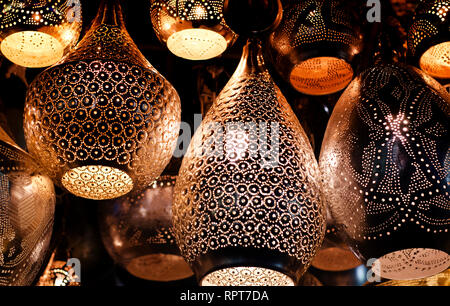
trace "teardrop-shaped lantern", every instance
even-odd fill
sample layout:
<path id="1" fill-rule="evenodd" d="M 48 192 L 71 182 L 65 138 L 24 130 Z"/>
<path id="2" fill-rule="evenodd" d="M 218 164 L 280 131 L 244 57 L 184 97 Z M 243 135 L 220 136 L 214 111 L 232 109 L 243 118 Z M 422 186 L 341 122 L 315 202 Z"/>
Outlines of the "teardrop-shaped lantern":
<path id="1" fill-rule="evenodd" d="M 287 2 L 284 7 L 283 18 L 280 25 L 270 37 L 269 51 L 275 68 L 282 77 L 287 81 L 298 91 L 310 95 L 324 95 L 337 92 L 345 88 L 353 78 L 354 73 L 353 62 L 354 57 L 361 52 L 361 39 L 357 23 L 352 16 L 347 4 L 340 0 L 314 0 L 296 1 L 292 0 Z"/>
<path id="2" fill-rule="evenodd" d="M 96 200 L 116 198 L 134 190 L 138 191 L 143 189 L 154 181 L 161 173 L 169 162 L 177 141 L 180 121 L 180 101 L 177 93 L 170 83 L 152 67 L 140 52 L 125 29 L 119 0 L 103 1 L 98 14 L 91 28 L 73 52 L 67 55 L 64 61 L 40 74 L 30 86 L 27 95 L 24 126 L 28 148 L 48 170 L 55 182 L 77 196 Z"/>
<path id="3" fill-rule="evenodd" d="M 131 274 L 136 277 L 146 280 L 164 282 L 182 280 L 192 276 L 193 272 L 180 254 L 179 249 L 175 242 L 172 224 L 172 212 L 173 190 L 175 183 L 175 176 L 162 176 L 157 180 L 142 193 L 137 196 L 126 196 L 115 200 L 102 203 L 99 212 L 99 218 L 103 242 L 111 257 Z"/>
<path id="4" fill-rule="evenodd" d="M 414 67 L 397 64 L 379 64 L 365 71 L 350 84 L 338 102 L 330 119 L 322 148 L 320 160 L 326 198 L 332 215 L 352 249 L 365 264 L 372 264 L 372 271 L 382 277 L 392 279 L 411 279 L 425 277 L 439 273 L 450 265 L 450 198 L 449 193 L 450 95 L 433 79 Z"/>
<path id="5" fill-rule="evenodd" d="M 21 66 L 32 68 L 37 68 L 51 66 L 60 60 L 76 43 L 80 35 L 82 23 L 81 16 L 81 5 L 80 0 L 30 0 L 26 1 L 12 0 L 0 0 L 0 49 L 4 56 L 14 63 Z"/>
<path id="6" fill-rule="evenodd" d="M 53 226 L 55 203 L 55 196 L 53 184 L 49 178 L 40 174 L 38 166 L 29 155 L 18 147 L 0 127 L 0 286 L 10 285 L 15 286 L 26 286 L 31 285 L 41 268 L 49 247 Z"/>
<path id="7" fill-rule="evenodd" d="M 223 8 L 224 0 L 151 0 L 151 17 L 154 29 L 160 41 L 166 44 L 169 50 L 174 54 L 180 57 L 191 60 L 206 60 L 220 55 L 236 40 L 237 36 L 226 24 L 223 17 Z"/>
<path id="8" fill-rule="evenodd" d="M 192 267 L 201 285 L 294 285 L 307 268 L 323 238 L 325 227 L 324 211 L 321 198 L 318 166 L 308 140 L 298 120 L 284 97 L 270 76 L 265 66 L 260 41 L 252 38 L 247 42 L 238 68 L 208 112 L 193 138 L 182 164 L 176 184 L 173 210 L 175 234 L 183 256 Z"/>
<path id="9" fill-rule="evenodd" d="M 421 1 L 415 11 L 414 19 L 408 34 L 408 48 L 409 54 L 412 59 L 414 64 L 420 66 L 420 68 L 434 77 L 441 78 L 450 78 L 450 0 L 432 0 L 430 1 Z"/>

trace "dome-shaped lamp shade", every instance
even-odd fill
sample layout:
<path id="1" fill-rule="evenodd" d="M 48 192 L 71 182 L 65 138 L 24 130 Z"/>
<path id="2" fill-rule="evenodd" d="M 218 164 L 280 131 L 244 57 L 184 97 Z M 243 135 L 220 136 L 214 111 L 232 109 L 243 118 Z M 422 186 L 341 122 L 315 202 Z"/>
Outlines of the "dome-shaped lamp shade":
<path id="1" fill-rule="evenodd" d="M 437 78 L 450 78 L 450 0 L 433 0 L 431 1 L 422 1 L 416 9 L 414 19 L 408 34 L 408 48 L 409 54 L 415 65 L 418 65 L 424 71 Z"/>
<path id="2" fill-rule="evenodd" d="M 175 55 L 188 60 L 207 60 L 221 55 L 235 40 L 237 36 L 226 24 L 223 17 L 223 4 L 224 0 L 151 0 L 151 17 L 154 29 L 160 41 L 166 44 L 169 50 Z"/>
<path id="3" fill-rule="evenodd" d="M 374 259 L 372 270 L 383 278 L 394 279 L 411 279 L 425 277 L 439 273 L 450 265 L 450 199 L 449 192 L 450 96 L 435 80 L 415 67 L 389 64 L 376 66 L 365 71 L 350 84 L 336 105 L 328 125 L 321 152 L 320 163 L 323 176 L 324 192 L 332 215 L 355 254 L 366 264 L 370 259 Z"/>
<path id="4" fill-rule="evenodd" d="M 260 43 L 251 39 L 245 47 L 241 61 L 236 71 L 208 112 L 193 138 L 182 164 L 176 184 L 173 210 L 175 234 L 183 256 L 193 269 L 201 285 L 295 285 L 310 263 L 311 259 L 322 242 L 325 229 L 325 220 L 319 185 L 319 173 L 317 163 L 308 140 L 293 111 L 265 68 Z"/>
<path id="5" fill-rule="evenodd" d="M 285 6 L 281 23 L 270 37 L 269 51 L 275 68 L 281 76 L 293 86 L 299 92 L 310 95 L 325 95 L 337 92 L 345 88 L 353 78 L 354 72 L 352 62 L 355 56 L 360 53 L 361 45 L 361 39 L 357 25 L 344 2 L 339 0 L 307 0 L 303 1 L 288 1 Z"/>
<path id="6" fill-rule="evenodd" d="M 0 127 L 0 286 L 28 286 L 32 284 L 43 264 L 49 246 L 52 233 L 55 204 L 55 196 L 53 184 L 49 178 L 40 174 L 37 165 L 28 154 L 15 145 Z"/>
<path id="7" fill-rule="evenodd" d="M 100 200 L 119 197 L 129 192 L 142 190 L 159 176 L 171 158 L 178 136 L 180 120 L 180 102 L 178 94 L 169 82 L 153 68 L 140 52 L 124 28 L 120 4 L 115 0 L 103 2 L 93 26 L 75 49 L 63 61 L 40 74 L 30 86 L 27 95 L 24 127 L 28 148 L 48 170 L 55 182 L 74 194 L 81 197 Z"/>
<path id="8" fill-rule="evenodd" d="M 27 1 L 11 0 L 0 0 L 0 49 L 4 56 L 12 62 L 18 65 L 31 68 L 38 68 L 50 66 L 59 61 L 77 42 L 81 31 L 82 22 L 81 17 L 81 5 L 80 0 L 31 0 Z"/>
<path id="9" fill-rule="evenodd" d="M 182 280 L 192 276 L 193 272 L 180 254 L 179 249 L 175 242 L 172 224 L 172 212 L 173 190 L 176 178 L 169 176 L 163 176 L 156 181 L 141 194 L 131 197 L 127 196 L 115 200 L 102 203 L 99 212 L 99 219 L 104 245 L 113 259 L 133 276 L 146 280 L 164 282 Z"/>

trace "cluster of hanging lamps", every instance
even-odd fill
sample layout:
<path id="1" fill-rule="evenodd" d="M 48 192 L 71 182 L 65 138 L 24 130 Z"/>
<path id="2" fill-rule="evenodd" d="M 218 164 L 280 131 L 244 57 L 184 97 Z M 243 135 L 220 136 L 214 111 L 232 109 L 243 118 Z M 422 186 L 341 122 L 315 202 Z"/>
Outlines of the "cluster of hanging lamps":
<path id="1" fill-rule="evenodd" d="M 76 43 L 80 35 L 82 25 L 81 8 L 80 0 L 30 0 L 26 1 L 12 0 L 0 0 L 0 48 L 3 55 L 12 62 L 18 65 L 31 68 L 38 68 L 50 66 L 59 61 Z"/>
<path id="2" fill-rule="evenodd" d="M 4 130 L 0 128 L 0 286 L 26 286 L 31 285 L 43 265 L 52 234 L 55 204 L 55 196 L 53 184 L 49 178 L 41 174 L 38 166 L 31 157 L 14 143 Z"/>
<path id="3" fill-rule="evenodd" d="M 450 205 L 449 184 L 450 106 L 450 96 L 438 82 L 425 73 L 414 67 L 393 61 L 394 56 L 389 41 L 399 40 L 390 36 L 391 29 L 386 21 L 381 26 L 381 35 L 376 43 L 379 49 L 370 64 L 347 88 L 334 108 L 324 139 L 320 159 L 324 194 L 331 214 L 350 247 L 362 262 L 370 265 L 373 272 L 382 278 L 400 280 L 421 278 L 434 275 L 448 268 L 450 264 Z"/>
<path id="4" fill-rule="evenodd" d="M 206 60 L 219 56 L 236 40 L 237 36 L 226 23 L 223 17 L 223 10 L 224 0 L 151 0 L 150 15 L 155 32 L 160 41 L 165 44 L 172 53 L 182 58 L 190 60 Z"/>
<path id="5" fill-rule="evenodd" d="M 308 267 L 312 258 L 322 242 L 325 229 L 325 214 L 321 196 L 318 166 L 306 135 L 289 105 L 265 68 L 260 35 L 276 26 L 281 14 L 281 3 L 277 1 L 252 1 L 230 0 L 225 2 L 225 18 L 232 29 L 241 36 L 248 38 L 238 67 L 228 83 L 212 105 L 194 136 L 182 163 L 175 187 L 173 209 L 173 223 L 176 239 L 182 254 L 193 270 L 200 285 L 295 285 Z M 246 23 L 238 22 L 240 16 L 248 16 Z"/>
<path id="6" fill-rule="evenodd" d="M 132 40 L 125 28 L 119 0 L 104 0 L 90 29 L 78 45 L 62 61 L 38 75 L 28 89 L 25 110 L 24 128 L 28 148 L 47 170 L 56 183 L 79 197 L 98 200 L 117 198 L 132 191 L 141 191 L 154 181 L 162 172 L 170 160 L 178 137 L 181 110 L 179 96 L 172 86 L 145 58 Z"/>
<path id="7" fill-rule="evenodd" d="M 418 66 L 424 71 L 436 78 L 450 78 L 450 0 L 432 0 L 430 1 L 421 1 L 416 9 L 413 21 L 408 34 L 408 45 L 409 55 L 414 65 Z"/>
<path id="8" fill-rule="evenodd" d="M 325 95 L 337 92 L 345 88 L 354 77 L 354 68 L 355 58 L 362 50 L 362 37 L 356 20 L 351 14 L 352 10 L 348 9 L 348 2 L 340 0 L 310 0 L 302 1 L 288 0 L 284 7 L 283 18 L 280 25 L 270 36 L 269 51 L 275 68 L 279 74 L 299 92 L 310 95 Z"/>
<path id="9" fill-rule="evenodd" d="M 180 254 L 179 249 L 175 241 L 172 224 L 172 213 L 173 191 L 176 177 L 171 175 L 163 175 L 139 195 L 122 197 L 114 200 L 101 203 L 99 211 L 99 218 L 102 237 L 103 242 L 108 252 L 115 262 L 132 275 L 140 279 L 159 282 L 169 282 L 183 280 L 193 276 L 193 272 Z"/>

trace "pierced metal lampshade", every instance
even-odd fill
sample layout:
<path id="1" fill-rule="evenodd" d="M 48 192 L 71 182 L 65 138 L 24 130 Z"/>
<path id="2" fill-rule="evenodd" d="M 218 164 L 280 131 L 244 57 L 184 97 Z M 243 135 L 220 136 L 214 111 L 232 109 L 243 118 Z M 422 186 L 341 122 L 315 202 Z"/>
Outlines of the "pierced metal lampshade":
<path id="1" fill-rule="evenodd" d="M 181 255 L 178 247 L 175 242 L 172 225 L 172 212 L 173 190 L 175 183 L 175 177 L 169 176 L 162 176 L 141 194 L 133 197 L 123 197 L 115 200 L 102 203 L 99 212 L 99 218 L 104 245 L 113 259 L 135 277 L 147 280 L 164 282 L 185 279 L 193 275 L 192 271 Z"/>
<path id="2" fill-rule="evenodd" d="M 65 57 L 64 61 L 46 70 L 37 77 L 30 86 L 27 95 L 24 127 L 28 148 L 46 168 L 55 182 L 77 196 L 99 200 L 115 198 L 132 191 L 140 191 L 153 182 L 161 173 L 171 158 L 178 136 L 180 121 L 180 102 L 178 94 L 169 82 L 153 68 L 140 52 L 125 29 L 119 0 L 103 1 L 98 14 L 91 28 L 76 48 Z"/>
<path id="3" fill-rule="evenodd" d="M 287 1 L 284 9 L 281 23 L 269 39 L 269 50 L 274 66 L 278 73 L 298 91 L 310 95 L 325 95 L 337 92 L 345 88 L 353 78 L 354 72 L 352 62 L 355 56 L 360 53 L 362 40 L 358 30 L 358 25 L 352 17 L 344 1 L 336 0 L 307 0 L 303 1 Z"/>
<path id="4" fill-rule="evenodd" d="M 29 0 L 25 1 L 15 0 L 0 0 L 0 49 L 4 56 L 14 63 L 21 66 L 33 68 L 37 68 L 51 66 L 60 60 L 76 43 L 80 35 L 82 25 L 81 8 L 80 0 Z"/>
<path id="5" fill-rule="evenodd" d="M 422 1 L 415 10 L 415 14 L 413 22 L 408 34 L 408 52 L 413 61 L 413 64 L 420 66 L 420 68 L 434 77 L 441 78 L 450 78 L 450 0 L 432 0 L 430 1 Z"/>
<path id="6" fill-rule="evenodd" d="M 378 286 L 422 286 L 420 287 L 427 286 L 450 286 L 450 269 L 430 277 L 426 278 L 411 280 L 392 280 L 384 282 L 376 285 Z"/>
<path id="7" fill-rule="evenodd" d="M 328 206 L 337 225 L 344 234 L 349 245 L 362 262 L 366 264 L 370 259 L 374 259 L 372 270 L 383 278 L 394 279 L 411 279 L 425 277 L 439 273 L 450 266 L 450 198 L 449 193 L 450 95 L 435 80 L 416 68 L 395 64 L 382 64 L 366 70 L 351 83 L 338 102 L 330 119 L 321 152 L 320 163 Z"/>
<path id="8" fill-rule="evenodd" d="M 53 184 L 49 178 L 40 174 L 37 165 L 28 154 L 19 148 L 0 127 L 0 286 L 26 286 L 31 285 L 42 266 L 52 234 L 55 203 L 55 196 Z"/>
<path id="9" fill-rule="evenodd" d="M 183 161 L 176 184 L 173 210 L 175 235 L 182 254 L 195 273 L 200 285 L 295 285 L 305 271 L 323 239 L 325 228 L 325 217 L 321 197 L 318 167 L 308 139 L 291 108 L 270 76 L 265 66 L 260 42 L 250 39 L 244 49 L 241 61 L 236 71 L 208 112 L 193 138 Z"/>
<path id="10" fill-rule="evenodd" d="M 172 53 L 180 57 L 191 60 L 206 60 L 220 55 L 236 40 L 237 36 L 226 24 L 223 17 L 223 6 L 224 0 L 151 0 L 151 17 L 154 29 L 160 41 L 165 44 Z"/>

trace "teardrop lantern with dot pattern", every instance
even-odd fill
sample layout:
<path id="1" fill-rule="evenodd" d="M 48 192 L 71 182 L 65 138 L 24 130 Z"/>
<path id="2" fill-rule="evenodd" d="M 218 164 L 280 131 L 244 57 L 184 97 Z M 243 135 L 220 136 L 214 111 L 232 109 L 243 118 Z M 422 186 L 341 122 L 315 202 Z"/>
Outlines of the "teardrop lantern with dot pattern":
<path id="1" fill-rule="evenodd" d="M 237 36 L 226 24 L 223 17 L 223 8 L 224 0 L 151 0 L 150 14 L 155 32 L 160 41 L 167 45 L 168 49 L 174 54 L 182 58 L 190 60 L 207 60 L 221 55 L 236 40 Z"/>
<path id="2" fill-rule="evenodd" d="M 450 78 L 450 0 L 432 0 L 430 1 L 421 1 L 416 9 L 413 21 L 408 33 L 408 48 L 409 54 L 412 59 L 414 64 L 418 65 L 424 71 L 436 78 Z"/>
<path id="3" fill-rule="evenodd" d="M 285 3 L 282 22 L 270 36 L 269 50 L 275 68 L 282 77 L 292 85 L 299 92 L 310 95 L 325 95 L 337 92 L 345 88 L 354 77 L 353 59 L 361 52 L 361 37 L 358 29 L 358 25 L 352 16 L 343 0 L 312 0 L 298 1 L 292 0 Z"/>
<path id="4" fill-rule="evenodd" d="M 114 260 L 132 275 L 141 279 L 162 282 L 168 282 L 186 279 L 194 274 L 181 255 L 175 241 L 172 224 L 172 213 L 173 191 L 175 183 L 175 176 L 162 176 L 140 194 L 136 196 L 126 196 L 102 203 L 99 210 L 99 217 L 102 239 L 106 249 Z"/>
<path id="5" fill-rule="evenodd" d="M 115 198 L 133 191 L 137 192 L 144 189 L 160 175 L 170 160 L 177 141 L 180 121 L 180 102 L 178 94 L 169 82 L 155 70 L 139 51 L 124 27 L 121 8 L 117 0 L 103 1 L 98 14 L 91 28 L 73 52 L 69 53 L 62 62 L 41 73 L 30 86 L 27 93 L 24 126 L 27 144 L 30 151 L 45 167 L 57 185 L 61 185 L 75 195 L 86 198 L 99 200 Z"/>
<path id="6" fill-rule="evenodd" d="M 41 174 L 38 166 L 32 158 L 15 144 L 0 127 L 0 286 L 30 286 L 35 279 L 43 265 L 46 257 L 52 234 L 55 208 L 55 196 L 54 187 L 50 179 L 46 176 Z"/>
<path id="7" fill-rule="evenodd" d="M 325 213 L 322 205 L 318 166 L 308 139 L 291 108 L 265 68 L 260 42 L 251 38 L 244 49 L 241 61 L 236 71 L 208 112 L 193 138 L 183 161 L 176 184 L 173 210 L 175 235 L 182 254 L 195 273 L 200 285 L 294 285 L 309 266 L 311 260 L 322 241 L 325 229 Z"/>
<path id="8" fill-rule="evenodd" d="M 50 66 L 57 62 L 74 47 L 79 38 L 82 26 L 81 5 L 80 0 L 30 0 L 26 1 L 12 0 L 0 0 L 0 47 L 1 51 L 6 58 L 18 65 L 31 68 L 38 68 Z"/>
<path id="9" fill-rule="evenodd" d="M 351 83 L 339 100 L 330 119 L 325 136 L 320 159 L 325 194 L 328 206 L 337 225 L 344 235 L 351 248 L 363 263 L 373 263 L 372 271 L 388 279 L 411 279 L 425 277 L 439 273 L 450 265 L 450 147 L 450 95 L 435 80 L 414 67 L 396 64 L 384 64 L 372 67 L 364 72 Z"/>

